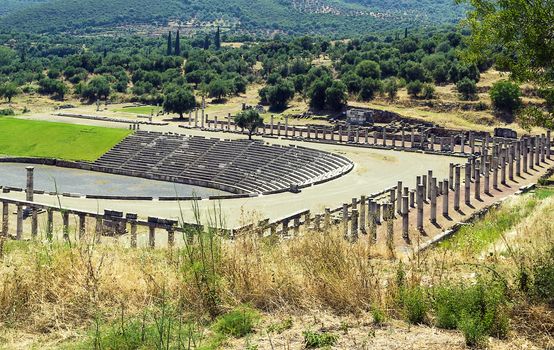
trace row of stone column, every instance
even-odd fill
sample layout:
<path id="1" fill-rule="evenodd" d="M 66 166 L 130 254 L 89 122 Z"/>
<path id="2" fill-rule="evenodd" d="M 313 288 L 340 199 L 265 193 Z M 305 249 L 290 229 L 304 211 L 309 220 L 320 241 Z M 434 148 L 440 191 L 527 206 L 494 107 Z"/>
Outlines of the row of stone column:
<path id="1" fill-rule="evenodd" d="M 437 224 L 437 213 L 439 206 L 443 216 L 448 218 L 450 214 L 450 207 L 451 191 L 453 195 L 453 209 L 458 212 L 461 207 L 461 192 L 463 182 L 464 188 L 464 205 L 471 206 L 472 198 L 481 202 L 481 191 L 491 196 L 491 177 L 494 190 L 499 190 L 499 183 L 504 186 L 508 186 L 509 181 L 516 181 L 515 177 L 520 177 L 530 169 L 551 158 L 549 136 L 543 137 L 524 138 L 518 141 L 493 146 L 493 152 L 489 156 L 487 148 L 483 147 L 483 155 L 471 157 L 464 166 L 451 163 L 449 167 L 449 176 L 441 181 L 435 177 L 430 169 L 426 175 L 417 176 L 415 189 L 411 190 L 399 181 L 397 186 L 388 190 L 388 197 L 386 201 L 377 202 L 373 199 L 364 197 L 352 199 L 352 204 L 343 204 L 342 215 L 343 229 L 345 237 L 352 241 L 357 241 L 359 232 L 368 233 L 373 241 L 377 241 L 377 225 L 381 224 L 381 219 L 387 223 L 387 240 L 392 240 L 393 222 L 397 214 L 402 221 L 402 237 L 409 243 L 409 214 L 411 210 L 416 210 L 416 227 L 421 233 L 424 229 L 424 205 L 429 204 L 429 221 L 433 224 Z M 464 173 L 464 178 L 462 182 L 462 169 Z"/>

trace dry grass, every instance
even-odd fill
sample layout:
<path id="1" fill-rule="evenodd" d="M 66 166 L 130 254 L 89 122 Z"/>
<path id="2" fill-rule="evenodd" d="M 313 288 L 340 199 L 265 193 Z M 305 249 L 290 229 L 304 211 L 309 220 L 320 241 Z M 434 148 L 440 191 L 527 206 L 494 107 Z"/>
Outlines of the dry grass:
<path id="1" fill-rule="evenodd" d="M 110 246 L 83 245 L 74 247 L 58 244 L 8 242 L 4 248 L 4 255 L 0 263 L 0 338 L 16 347 L 26 344 L 29 334 L 42 344 L 83 334 L 99 315 L 107 321 L 117 319 L 118 310 L 125 310 L 126 315 L 140 315 L 143 310 L 155 307 L 162 297 L 172 301 L 185 314 L 203 320 L 209 317 L 204 298 L 193 278 L 198 269 L 198 261 L 191 262 L 183 250 L 164 251 L 132 250 Z M 220 258 L 215 258 L 216 290 L 220 312 L 246 303 L 266 314 L 265 319 L 273 320 L 275 315 L 293 313 L 300 319 L 324 313 L 334 321 L 322 321 L 321 325 L 351 318 L 368 320 L 358 324 L 355 334 L 370 331 L 368 314 L 376 307 L 386 311 L 393 318 L 402 316 L 396 300 L 399 261 L 380 258 L 381 252 L 364 240 L 352 245 L 345 241 L 337 230 L 324 233 L 307 232 L 293 239 L 278 241 L 274 238 L 259 238 L 252 234 L 246 234 L 233 241 L 214 240 Z M 408 285 L 432 286 L 448 281 L 473 280 L 476 275 L 487 274 L 492 269 L 509 281 L 512 290 L 516 291 L 514 279 L 522 265 L 531 265 L 535 257 L 554 244 L 553 197 L 541 201 L 534 211 L 514 229 L 517 234 L 505 235 L 503 249 L 497 248 L 485 256 L 472 256 L 462 251 L 435 250 L 407 256 L 402 263 Z M 520 322 L 513 335 L 531 343 L 546 344 L 552 341 L 552 310 L 545 311 L 543 306 L 520 307 L 514 317 Z M 262 344 L 268 338 L 261 329 L 255 337 Z M 366 348 L 349 345 L 341 340 L 342 348 Z M 391 326 L 395 332 L 402 332 L 403 326 Z M 413 344 L 420 344 L 421 339 L 416 337 Z M 543 324 L 538 332 L 533 325 Z M 389 339 L 399 339 L 399 334 Z"/>

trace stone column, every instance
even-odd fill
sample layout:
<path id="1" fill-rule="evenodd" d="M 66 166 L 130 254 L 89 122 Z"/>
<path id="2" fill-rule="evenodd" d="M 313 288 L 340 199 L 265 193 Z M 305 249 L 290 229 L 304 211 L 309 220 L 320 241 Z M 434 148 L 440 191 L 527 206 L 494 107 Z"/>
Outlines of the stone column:
<path id="1" fill-rule="evenodd" d="M 227 120 L 227 131 L 230 132 L 231 130 L 231 122 L 232 116 L 231 118 L 231 113 L 228 113 Z M 263 122 L 263 123 L 264 135 L 265 133 L 265 122 Z"/>
<path id="2" fill-rule="evenodd" d="M 486 160 L 484 164 L 483 162 L 484 174 L 484 193 L 488 195 L 490 195 L 490 163 L 487 161 Z"/>
<path id="3" fill-rule="evenodd" d="M 358 221 L 359 217 L 358 210 L 356 209 L 352 209 L 351 229 L 351 240 L 352 242 L 356 242 L 358 239 Z"/>
<path id="4" fill-rule="evenodd" d="M 35 239 L 37 237 L 38 233 L 38 210 L 36 207 L 32 207 L 31 210 L 31 233 L 32 239 Z"/>
<path id="5" fill-rule="evenodd" d="M 433 172 L 432 170 L 428 170 L 427 179 L 427 191 L 425 194 L 426 198 L 431 199 L 432 193 L 431 185 L 432 185 Z"/>
<path id="6" fill-rule="evenodd" d="M 404 150 L 405 146 L 405 129 L 406 128 L 402 127 L 401 132 L 401 138 L 402 138 L 401 142 L 401 146 Z"/>
<path id="7" fill-rule="evenodd" d="M 338 135 L 338 142 L 341 143 L 342 143 L 343 137 L 343 130 L 342 126 L 339 126 Z"/>
<path id="8" fill-rule="evenodd" d="M 535 165 L 538 166 L 540 165 L 540 138 L 539 136 L 535 136 Z"/>
<path id="9" fill-rule="evenodd" d="M 31 202 L 33 202 L 34 196 L 34 167 L 30 166 L 26 167 L 27 174 L 26 193 L 26 201 Z"/>
<path id="10" fill-rule="evenodd" d="M 449 166 L 449 179 L 450 189 L 453 190 L 454 190 L 454 169 L 455 165 L 452 163 L 450 163 Z"/>
<path id="11" fill-rule="evenodd" d="M 403 238 L 407 241 L 409 241 L 409 217 L 408 212 L 409 214 L 408 200 L 408 196 L 404 195 L 403 197 L 402 195 L 402 209 L 403 229 Z"/>
<path id="12" fill-rule="evenodd" d="M 475 141 L 473 132 L 470 132 L 469 135 L 469 141 L 470 149 L 470 153 L 473 154 L 475 153 Z"/>
<path id="13" fill-rule="evenodd" d="M 552 139 L 550 134 L 550 130 L 547 130 L 546 133 L 546 158 L 549 159 L 550 159 L 551 153 L 550 155 L 551 150 L 550 149 L 552 145 L 552 143 L 551 145 Z"/>
<path id="14" fill-rule="evenodd" d="M 499 161 L 498 157 L 493 157 L 492 165 L 493 175 L 493 188 L 496 190 L 498 190 L 498 173 Z"/>
<path id="15" fill-rule="evenodd" d="M 465 133 L 462 133 L 461 136 L 461 140 L 460 144 L 461 148 L 461 153 L 465 153 Z"/>
<path id="16" fill-rule="evenodd" d="M 96 215 L 95 235 L 95 241 L 98 243 L 100 243 L 102 234 L 103 233 L 102 216 L 100 215 Z"/>
<path id="17" fill-rule="evenodd" d="M 192 125 L 192 111 L 189 111 L 188 120 L 188 126 L 191 127 Z"/>
<path id="18" fill-rule="evenodd" d="M 431 189 L 430 208 L 430 219 L 431 223 L 435 224 L 437 220 L 436 221 L 437 215 L 437 196 L 438 198 L 437 189 L 437 179 L 433 177 L 431 180 L 431 184 L 430 189 Z"/>
<path id="19" fill-rule="evenodd" d="M 396 211 L 398 215 L 402 214 L 402 192 L 403 188 L 402 185 L 402 181 L 398 181 L 396 191 L 396 207 L 397 205 Z"/>
<path id="20" fill-rule="evenodd" d="M 521 145 L 520 141 L 517 141 L 515 145 L 515 162 L 516 168 L 515 173 L 516 171 L 516 177 L 521 177 L 521 154 L 520 149 Z"/>
<path id="21" fill-rule="evenodd" d="M 522 139 L 521 143 L 522 149 L 523 172 L 526 173 L 528 173 L 528 150 L 527 139 Z"/>
<path id="22" fill-rule="evenodd" d="M 424 192 L 423 185 L 418 183 L 417 188 L 417 228 L 419 231 L 423 231 L 423 202 Z"/>
<path id="23" fill-rule="evenodd" d="M 16 233 L 16 240 L 20 240 L 22 239 L 23 227 L 23 206 L 20 204 L 18 204 L 17 207 L 17 214 Z"/>
<path id="24" fill-rule="evenodd" d="M 431 136 L 430 147 L 430 151 L 434 151 L 435 149 L 436 137 L 433 133 Z"/>
<path id="25" fill-rule="evenodd" d="M 65 241 L 69 241 L 69 214 L 67 211 L 63 211 L 62 213 L 63 231 L 63 237 Z"/>
<path id="26" fill-rule="evenodd" d="M 382 145 L 385 146 L 386 146 L 387 136 L 387 134 L 386 127 L 383 127 L 382 135 L 383 141 Z"/>
<path id="27" fill-rule="evenodd" d="M 151 249 L 155 248 L 155 232 L 156 228 L 154 224 L 149 224 L 149 248 Z"/>
<path id="28" fill-rule="evenodd" d="M 380 203 L 375 203 L 375 216 L 376 224 L 380 225 L 381 223 L 381 214 L 382 210 L 381 205 Z"/>
<path id="29" fill-rule="evenodd" d="M 274 132 L 274 115 L 271 115 L 270 120 L 270 135 L 273 136 Z"/>
<path id="30" fill-rule="evenodd" d="M 195 122 L 194 127 L 197 128 L 198 126 L 198 109 L 195 109 Z"/>
<path id="31" fill-rule="evenodd" d="M 360 199 L 360 228 L 361 232 L 365 234 L 366 232 L 366 209 L 367 201 L 366 196 L 362 195 Z"/>
<path id="32" fill-rule="evenodd" d="M 391 204 L 392 208 L 392 213 L 393 217 L 395 216 L 394 212 L 394 208 L 396 203 L 396 192 L 395 188 L 391 188 L 389 192 L 389 200 Z"/>
<path id="33" fill-rule="evenodd" d="M 508 153 L 508 170 L 509 180 L 512 181 L 514 180 L 514 164 L 513 155 L 510 147 L 510 151 Z"/>
<path id="34" fill-rule="evenodd" d="M 477 161 L 475 169 L 475 181 L 474 186 L 475 184 L 475 191 L 474 189 L 475 195 L 475 199 L 479 201 L 480 199 L 481 201 L 480 182 L 481 184 L 480 177 L 481 179 L 480 166 L 480 161 Z"/>
<path id="35" fill-rule="evenodd" d="M 78 226 L 79 226 L 78 230 L 79 234 L 78 235 L 80 240 L 85 234 L 86 232 L 86 215 L 82 213 L 79 213 L 78 215 L 79 219 Z"/>
<path id="36" fill-rule="evenodd" d="M 501 172 L 501 183 L 502 185 L 506 185 L 506 157 L 505 153 L 503 153 L 500 158 Z"/>
<path id="37" fill-rule="evenodd" d="M 377 238 L 377 204 L 370 200 L 369 215 L 369 233 L 371 238 L 373 242 L 376 242 Z"/>
<path id="38" fill-rule="evenodd" d="M 324 229 L 327 230 L 330 228 L 331 221 L 331 217 L 330 208 L 326 207 L 328 208 L 325 208 L 324 223 Z"/>
<path id="39" fill-rule="evenodd" d="M 2 234 L 5 238 L 8 234 L 9 226 L 9 203 L 7 202 L 3 202 L 2 205 Z"/>
<path id="40" fill-rule="evenodd" d="M 461 170 L 459 166 L 456 166 L 454 172 L 455 170 L 454 183 L 455 181 L 454 190 L 454 210 L 459 212 L 460 208 L 460 202 L 461 182 Z"/>
<path id="41" fill-rule="evenodd" d="M 288 137 L 288 131 L 289 127 L 288 118 L 290 117 L 286 116 L 285 117 L 285 137 Z"/>
<path id="42" fill-rule="evenodd" d="M 277 136 L 280 137 L 281 135 L 281 122 L 277 122 Z"/>
<path id="43" fill-rule="evenodd" d="M 449 188 L 448 179 L 444 179 L 446 180 L 443 180 L 443 192 L 442 196 L 443 202 L 443 216 L 448 217 L 449 215 Z"/>
<path id="44" fill-rule="evenodd" d="M 413 127 L 411 130 L 411 148 L 415 148 L 415 130 Z"/>
<path id="45" fill-rule="evenodd" d="M 470 188 L 471 182 L 471 167 L 469 161 L 465 166 L 465 184 L 464 182 L 465 191 L 464 189 L 465 204 L 469 206 L 471 203 L 471 192 Z"/>
<path id="46" fill-rule="evenodd" d="M 425 194 L 427 193 L 428 181 L 427 175 L 423 175 L 421 184 L 423 185 L 423 199 L 425 203 L 427 201 L 426 198 Z"/>
<path id="47" fill-rule="evenodd" d="M 543 164 L 546 160 L 546 149 L 545 151 L 546 145 L 546 138 L 544 134 L 541 134 L 540 140 L 540 147 L 541 151 L 540 152 L 541 158 L 541 162 L 543 162 Z"/>
<path id="48" fill-rule="evenodd" d="M 348 204 L 344 203 L 342 209 L 342 213 L 343 229 L 344 237 L 347 238 L 348 236 Z"/>
<path id="49" fill-rule="evenodd" d="M 168 246 L 169 248 L 173 248 L 175 244 L 175 234 L 174 227 L 172 226 L 168 226 L 166 230 L 167 231 L 168 239 Z"/>
<path id="50" fill-rule="evenodd" d="M 298 236 L 299 232 L 300 224 L 300 218 L 299 216 L 295 216 L 293 220 L 293 232 L 294 236 Z"/>
<path id="51" fill-rule="evenodd" d="M 377 145 L 378 141 L 378 132 L 376 129 L 373 134 L 373 144 L 376 145 Z"/>
<path id="52" fill-rule="evenodd" d="M 203 108 L 201 111 L 201 128 L 204 129 L 205 117 L 205 111 Z"/>
<path id="53" fill-rule="evenodd" d="M 364 130 L 364 142 L 365 144 L 369 144 L 369 131 L 366 127 Z"/>
<path id="54" fill-rule="evenodd" d="M 410 201 L 410 206 L 411 208 L 415 208 L 415 190 L 411 190 L 409 193 Z"/>

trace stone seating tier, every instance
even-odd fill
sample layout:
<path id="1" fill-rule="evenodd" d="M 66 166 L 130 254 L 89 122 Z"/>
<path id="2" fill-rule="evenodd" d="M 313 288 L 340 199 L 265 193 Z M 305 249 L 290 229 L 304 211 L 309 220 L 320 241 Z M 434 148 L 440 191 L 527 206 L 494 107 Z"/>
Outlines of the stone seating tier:
<path id="1" fill-rule="evenodd" d="M 269 145 L 260 141 L 240 140 L 227 140 L 143 131 L 138 131 L 123 140 L 92 164 L 98 169 L 106 170 L 154 179 L 172 179 L 174 182 L 205 185 L 236 193 L 263 193 L 289 190 L 291 185 L 306 186 L 333 178 L 349 171 L 353 166 L 351 162 L 340 156 L 303 147 Z"/>

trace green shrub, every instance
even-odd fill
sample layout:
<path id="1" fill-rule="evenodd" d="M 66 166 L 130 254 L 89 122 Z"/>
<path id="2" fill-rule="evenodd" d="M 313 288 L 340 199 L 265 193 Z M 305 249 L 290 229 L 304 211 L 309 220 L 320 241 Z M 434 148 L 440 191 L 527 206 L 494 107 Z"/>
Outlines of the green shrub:
<path id="1" fill-rule="evenodd" d="M 540 299 L 544 300 L 552 306 L 554 306 L 554 247 L 550 247 L 552 248 L 540 259 L 533 265 L 534 291 L 535 295 Z"/>
<path id="2" fill-rule="evenodd" d="M 401 291 L 401 302 L 405 316 L 408 322 L 415 324 L 420 324 L 424 323 L 429 306 L 428 299 L 423 288 L 419 287 L 413 288 L 408 288 Z"/>
<path id="3" fill-rule="evenodd" d="M 461 330 L 469 346 L 476 346 L 481 344 L 488 335 L 500 338 L 507 337 L 509 322 L 506 312 L 505 286 L 495 281 L 479 280 L 476 284 L 468 286 L 464 284 L 453 286 L 447 285 L 438 287 L 435 291 L 434 307 L 437 327 L 448 329 L 457 329 Z"/>
<path id="4" fill-rule="evenodd" d="M 386 315 L 384 311 L 377 307 L 375 307 L 372 309 L 372 313 L 373 323 L 376 325 L 383 325 L 386 320 Z"/>
<path id="5" fill-rule="evenodd" d="M 219 317 L 215 322 L 213 327 L 215 331 L 225 335 L 232 336 L 236 338 L 240 338 L 252 333 L 255 324 L 259 317 L 258 313 L 254 310 L 245 307 L 241 307 Z"/>
<path id="6" fill-rule="evenodd" d="M 459 323 L 459 328 L 464 336 L 465 342 L 467 346 L 474 347 L 481 346 L 485 344 L 487 338 L 485 326 L 480 319 L 474 316 L 470 315 L 464 313 L 461 317 Z"/>
<path id="7" fill-rule="evenodd" d="M 0 115 L 3 116 L 11 116 L 15 115 L 15 113 L 12 108 L 8 108 L 6 109 L 1 109 L 0 111 Z"/>
<path id="8" fill-rule="evenodd" d="M 268 326 L 267 331 L 269 333 L 275 333 L 280 334 L 287 330 L 292 328 L 293 324 L 292 318 L 288 318 L 278 323 L 274 323 Z"/>
<path id="9" fill-rule="evenodd" d="M 493 84 L 489 93 L 493 105 L 495 109 L 509 113 L 512 113 L 521 107 L 522 103 L 521 96 L 521 91 L 518 85 L 512 82 L 508 81 L 500 81 Z"/>
<path id="10" fill-rule="evenodd" d="M 335 345 L 338 340 L 338 335 L 330 333 L 324 332 L 317 332 L 307 331 L 303 333 L 304 339 L 304 343 L 305 347 L 309 349 L 327 347 Z"/>

